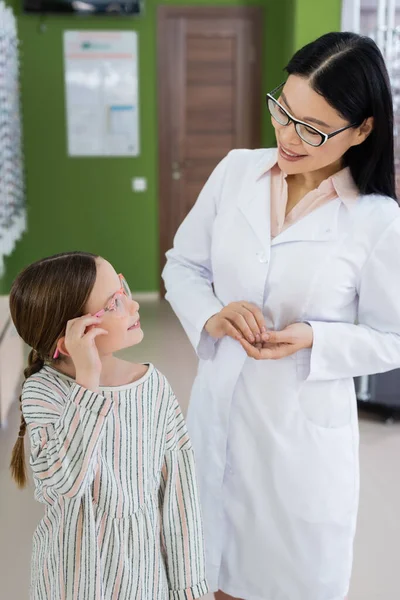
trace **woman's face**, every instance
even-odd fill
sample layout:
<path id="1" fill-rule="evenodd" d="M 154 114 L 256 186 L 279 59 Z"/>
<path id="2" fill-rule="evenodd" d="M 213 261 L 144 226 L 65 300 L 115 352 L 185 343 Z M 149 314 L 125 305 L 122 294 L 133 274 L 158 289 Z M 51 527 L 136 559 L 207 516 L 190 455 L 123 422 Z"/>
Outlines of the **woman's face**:
<path id="1" fill-rule="evenodd" d="M 322 147 L 313 147 L 302 140 L 297 134 L 293 122 L 286 126 L 280 124 L 272 118 L 272 123 L 275 130 L 278 147 L 278 163 L 280 168 L 289 175 L 312 172 L 331 166 L 337 165 L 337 170 L 341 168 L 343 156 L 349 148 L 364 141 L 372 129 L 372 119 L 368 119 L 361 127 L 348 129 L 331 138 Z M 311 88 L 307 79 L 294 75 L 290 75 L 277 100 L 293 117 L 310 124 L 325 133 L 331 133 L 349 124 L 323 97 Z"/>

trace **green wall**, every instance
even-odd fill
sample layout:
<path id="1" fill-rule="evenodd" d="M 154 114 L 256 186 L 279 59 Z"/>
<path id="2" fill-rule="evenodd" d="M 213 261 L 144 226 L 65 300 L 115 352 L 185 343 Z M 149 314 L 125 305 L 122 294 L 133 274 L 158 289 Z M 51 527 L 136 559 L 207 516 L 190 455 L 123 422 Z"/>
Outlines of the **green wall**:
<path id="1" fill-rule="evenodd" d="M 6 274 L 0 282 L 0 290 L 6 293 L 19 270 L 36 259 L 61 251 L 79 249 L 95 252 L 104 256 L 126 275 L 134 291 L 152 291 L 158 289 L 158 167 L 156 52 L 156 11 L 161 2 L 157 0 L 145 0 L 146 14 L 139 19 L 119 18 L 99 18 L 49 17 L 44 20 L 45 32 L 40 31 L 40 17 L 18 15 L 18 23 L 22 56 L 21 86 L 28 215 L 28 230 L 12 255 L 6 261 Z M 141 154 L 138 158 L 67 158 L 65 119 L 62 34 L 65 29 L 107 29 L 136 30 L 139 34 L 140 106 Z M 263 88 L 266 92 L 282 79 L 281 71 L 294 48 L 326 31 L 339 28 L 340 0 L 224 0 L 213 1 L 173 0 L 167 4 L 202 5 L 261 5 L 265 7 L 263 63 Z M 263 145 L 273 145 L 273 136 L 266 111 L 264 111 L 261 126 Z M 131 179 L 135 176 L 147 177 L 148 191 L 137 194 L 131 191 Z M 9 0 L 18 13 L 20 0 Z"/>
<path id="2" fill-rule="evenodd" d="M 299 48 L 327 32 L 331 31 L 340 30 L 341 14 L 341 8 L 342 4 L 341 0 L 297 0 L 294 13 L 294 35 L 293 42 L 295 50 Z"/>

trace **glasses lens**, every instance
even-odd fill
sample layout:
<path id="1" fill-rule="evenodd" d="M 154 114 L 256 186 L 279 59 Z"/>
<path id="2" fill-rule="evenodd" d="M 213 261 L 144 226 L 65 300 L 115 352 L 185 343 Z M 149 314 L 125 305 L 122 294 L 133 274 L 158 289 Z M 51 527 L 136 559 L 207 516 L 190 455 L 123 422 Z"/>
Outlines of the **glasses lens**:
<path id="1" fill-rule="evenodd" d="M 127 303 L 127 298 L 124 293 L 120 291 L 115 294 L 105 309 L 106 311 L 118 316 L 125 316 L 128 310 Z"/>
<path id="2" fill-rule="evenodd" d="M 268 102 L 267 103 L 269 111 L 272 117 L 280 124 L 285 126 L 289 124 L 289 118 L 282 108 L 280 107 L 278 103 L 271 98 L 268 98 Z"/>
<path id="3" fill-rule="evenodd" d="M 121 283 L 124 293 L 127 297 L 131 299 L 132 298 L 132 294 L 129 286 L 126 280 L 122 275 L 121 277 Z"/>
<path id="4" fill-rule="evenodd" d="M 298 123 L 296 123 L 296 130 L 301 139 L 310 145 L 316 147 L 320 146 L 324 140 L 324 138 L 319 132 L 315 130 L 311 127 Z"/>
<path id="5" fill-rule="evenodd" d="M 121 274 L 120 278 L 121 286 L 121 290 L 115 293 L 113 297 L 105 309 L 107 311 L 119 316 L 125 316 L 129 311 L 129 304 L 128 299 L 132 299 L 131 291 L 127 282 Z"/>

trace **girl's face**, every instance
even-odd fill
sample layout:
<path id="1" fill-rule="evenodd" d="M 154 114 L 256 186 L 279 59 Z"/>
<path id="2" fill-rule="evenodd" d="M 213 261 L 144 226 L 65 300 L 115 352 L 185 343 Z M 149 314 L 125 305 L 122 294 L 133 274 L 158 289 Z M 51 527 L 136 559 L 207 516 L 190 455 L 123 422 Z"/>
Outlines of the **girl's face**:
<path id="1" fill-rule="evenodd" d="M 348 129 L 333 137 L 320 147 L 313 147 L 302 140 L 298 135 L 292 122 L 285 127 L 272 118 L 278 145 L 278 163 L 281 170 L 290 175 L 315 171 L 336 165 L 338 171 L 341 167 L 343 156 L 351 147 L 362 143 L 372 130 L 373 123 L 372 118 L 365 121 L 360 127 Z M 277 100 L 292 116 L 311 125 L 328 134 L 348 125 L 350 125 L 322 96 L 312 89 L 307 79 L 294 75 L 290 75 Z"/>
<path id="2" fill-rule="evenodd" d="M 139 344 L 143 338 L 143 332 L 140 326 L 139 313 L 139 303 L 123 294 L 116 294 L 121 288 L 121 282 L 119 277 L 112 265 L 100 257 L 97 261 L 97 274 L 96 281 L 86 306 L 86 311 L 93 315 L 110 306 L 115 310 L 107 310 L 101 317 L 99 326 L 108 331 L 108 335 L 98 336 L 95 341 L 100 355 L 111 354 L 119 350 Z"/>

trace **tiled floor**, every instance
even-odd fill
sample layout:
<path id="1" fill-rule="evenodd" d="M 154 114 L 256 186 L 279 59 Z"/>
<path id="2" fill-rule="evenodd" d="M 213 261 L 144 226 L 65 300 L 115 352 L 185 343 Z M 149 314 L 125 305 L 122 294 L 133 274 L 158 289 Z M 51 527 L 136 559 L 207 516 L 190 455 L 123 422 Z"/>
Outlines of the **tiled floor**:
<path id="1" fill-rule="evenodd" d="M 399 600 L 400 596 L 400 424 L 385 426 L 377 419 L 363 417 L 360 421 L 362 485 L 361 502 L 352 587 L 349 600 Z M 31 539 L 35 527 L 42 514 L 42 507 L 32 499 L 32 488 L 22 492 L 18 491 L 11 482 L 8 473 L 8 465 L 11 448 L 17 433 L 19 416 L 16 401 L 15 409 L 9 417 L 8 427 L 0 431 L 0 600 L 28 600 Z M 168 377 L 185 409 L 196 368 L 196 358 L 183 333 L 166 303 L 149 302 L 141 308 L 145 339 L 141 346 L 128 351 L 124 354 L 133 360 L 154 362 Z"/>

